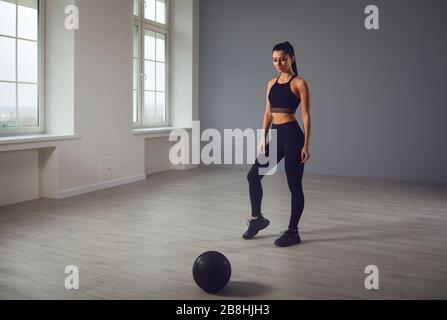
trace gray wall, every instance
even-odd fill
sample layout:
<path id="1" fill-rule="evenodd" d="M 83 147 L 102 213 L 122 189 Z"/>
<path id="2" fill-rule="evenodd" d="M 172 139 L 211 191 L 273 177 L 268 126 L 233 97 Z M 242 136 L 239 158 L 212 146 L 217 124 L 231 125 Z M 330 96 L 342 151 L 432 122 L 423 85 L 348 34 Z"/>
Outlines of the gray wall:
<path id="1" fill-rule="evenodd" d="M 447 1 L 419 1 L 307 0 L 200 0 L 200 7 L 200 105 L 201 129 L 261 128 L 265 103 L 266 82 L 276 75 L 271 62 L 271 50 L 274 44 L 287 40 L 295 45 L 299 71 L 310 87 L 312 113 L 311 160 L 306 166 L 306 173 L 447 182 L 447 150 L 446 145 L 447 129 L 444 123 L 447 118 L 447 106 L 445 99 L 447 67 L 446 21 Z M 376 4 L 380 10 L 380 30 L 369 31 L 364 28 L 364 8 L 369 4 Z"/>

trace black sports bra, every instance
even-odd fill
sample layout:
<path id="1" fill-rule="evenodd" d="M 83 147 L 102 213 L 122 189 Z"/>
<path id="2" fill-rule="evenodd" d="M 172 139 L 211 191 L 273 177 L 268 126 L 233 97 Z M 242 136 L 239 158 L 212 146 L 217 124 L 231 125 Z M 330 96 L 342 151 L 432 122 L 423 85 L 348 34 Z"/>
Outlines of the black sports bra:
<path id="1" fill-rule="evenodd" d="M 295 95 L 291 89 L 290 84 L 292 80 L 297 76 L 295 74 L 287 83 L 281 84 L 278 82 L 279 76 L 275 83 L 270 91 L 268 96 L 271 107 L 271 113 L 283 113 L 294 114 L 298 108 L 301 102 L 301 99 Z"/>

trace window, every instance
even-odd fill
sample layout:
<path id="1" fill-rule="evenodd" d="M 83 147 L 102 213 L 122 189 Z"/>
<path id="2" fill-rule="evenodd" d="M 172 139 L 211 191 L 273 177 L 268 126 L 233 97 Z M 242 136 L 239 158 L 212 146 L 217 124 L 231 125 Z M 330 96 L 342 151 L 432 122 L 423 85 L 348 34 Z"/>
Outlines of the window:
<path id="1" fill-rule="evenodd" d="M 42 84 L 42 76 L 40 28 L 39 0 L 0 0 L 0 135 L 28 133 L 39 133 L 43 131 Z"/>
<path id="2" fill-rule="evenodd" d="M 134 0 L 134 15 L 133 38 L 134 43 L 133 54 L 133 116 L 134 128 L 145 128 L 169 126 L 169 118 L 168 89 L 169 85 L 168 72 L 168 58 L 169 54 L 168 45 L 169 32 L 168 19 L 168 0 Z"/>

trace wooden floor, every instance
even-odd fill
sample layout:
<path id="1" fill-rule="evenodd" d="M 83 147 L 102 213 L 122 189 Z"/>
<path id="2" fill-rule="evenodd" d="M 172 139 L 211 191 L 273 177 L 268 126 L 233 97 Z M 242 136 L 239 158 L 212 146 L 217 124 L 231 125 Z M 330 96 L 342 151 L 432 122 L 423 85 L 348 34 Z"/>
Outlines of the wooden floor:
<path id="1" fill-rule="evenodd" d="M 263 212 L 272 222 L 271 226 L 255 239 L 248 241 L 241 240 L 250 211 L 246 175 L 244 171 L 221 169 L 199 168 L 184 172 L 173 171 L 156 174 L 141 182 L 58 201 L 43 199 L 12 205 L 0 208 L 0 299 L 338 299 L 447 299 L 447 186 L 431 183 L 401 182 L 372 179 L 305 175 L 304 182 L 306 205 L 301 226 L 303 244 L 283 249 L 274 247 L 273 241 L 287 225 L 290 212 L 290 195 L 284 174 L 264 178 L 264 193 Z M 207 295 L 196 286 L 192 277 L 192 264 L 199 253 L 214 249 L 225 254 L 232 264 L 232 280 L 219 295 Z M 369 291 L 364 288 L 365 268 L 368 264 L 379 267 L 380 290 Z M 80 290 L 68 291 L 64 287 L 66 265 L 75 265 L 79 268 Z"/>

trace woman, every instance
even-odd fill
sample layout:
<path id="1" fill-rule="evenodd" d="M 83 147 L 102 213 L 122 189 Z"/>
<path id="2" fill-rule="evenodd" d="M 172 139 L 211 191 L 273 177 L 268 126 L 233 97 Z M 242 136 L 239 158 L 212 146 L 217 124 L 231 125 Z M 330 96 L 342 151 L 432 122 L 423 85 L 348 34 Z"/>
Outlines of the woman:
<path id="1" fill-rule="evenodd" d="M 285 158 L 285 168 L 288 184 L 292 197 L 290 222 L 288 228 L 275 242 L 275 246 L 286 247 L 301 242 L 298 230 L 298 226 L 304 207 L 304 198 L 302 180 L 305 162 L 310 158 L 309 146 L 310 130 L 310 95 L 306 81 L 298 76 L 294 50 L 293 46 L 288 41 L 275 46 L 272 55 L 274 65 L 280 76 L 269 81 L 267 89 L 266 108 L 263 124 L 263 137 L 259 147 L 261 152 L 269 156 L 269 143 L 266 143 L 269 128 L 277 129 L 277 163 Z M 250 218 L 248 230 L 243 235 L 243 239 L 251 239 L 261 230 L 265 229 L 271 222 L 261 214 L 261 205 L 263 194 L 261 182 L 263 176 L 257 171 L 261 167 L 268 167 L 269 164 L 261 165 L 257 159 L 248 174 L 250 200 L 252 209 L 252 217 Z M 295 114 L 301 102 L 301 114 L 304 125 L 304 134 L 298 123 Z"/>

